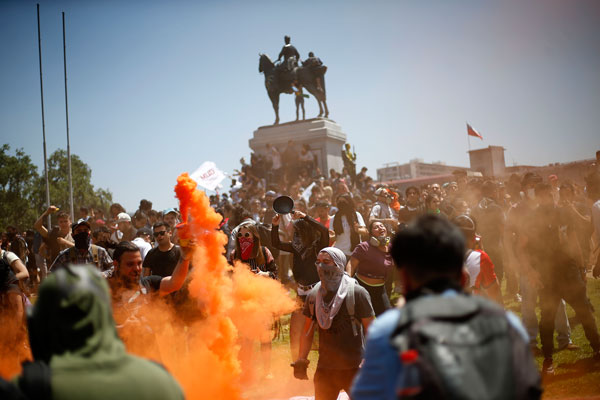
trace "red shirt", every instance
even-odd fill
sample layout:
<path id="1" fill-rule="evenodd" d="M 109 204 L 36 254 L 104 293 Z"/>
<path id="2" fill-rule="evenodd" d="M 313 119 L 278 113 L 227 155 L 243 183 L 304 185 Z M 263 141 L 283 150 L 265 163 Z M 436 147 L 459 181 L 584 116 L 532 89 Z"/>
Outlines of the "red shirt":
<path id="1" fill-rule="evenodd" d="M 473 288 L 475 293 L 480 293 L 482 289 L 486 289 L 496 281 L 496 277 L 493 264 L 489 256 L 483 250 L 477 249 L 470 252 L 465 263 L 466 268 L 470 276 L 470 282 L 469 286 Z"/>
<path id="2" fill-rule="evenodd" d="M 330 224 L 331 216 L 328 216 L 327 219 L 328 220 L 324 223 L 322 222 L 320 218 L 315 218 L 315 220 L 328 229 Z"/>

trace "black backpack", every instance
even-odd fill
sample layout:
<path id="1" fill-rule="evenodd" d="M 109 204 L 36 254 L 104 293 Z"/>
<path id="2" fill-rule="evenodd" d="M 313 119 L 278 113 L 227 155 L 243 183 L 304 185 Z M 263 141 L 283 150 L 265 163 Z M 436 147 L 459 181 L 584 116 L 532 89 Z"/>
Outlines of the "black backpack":
<path id="1" fill-rule="evenodd" d="M 536 367 L 528 344 L 509 322 L 504 310 L 494 303 L 480 297 L 459 294 L 452 297 L 441 297 L 436 295 L 420 297 L 408 302 L 403 309 L 396 329 L 391 337 L 391 345 L 397 349 L 401 360 L 413 359 L 411 365 L 403 364 L 404 379 L 399 379 L 398 398 L 425 399 L 463 399 L 467 400 L 506 399 L 539 399 L 541 395 L 540 377 Z M 414 382 L 406 382 L 407 372 L 414 376 L 415 371 L 418 376 L 418 384 L 414 388 Z"/>

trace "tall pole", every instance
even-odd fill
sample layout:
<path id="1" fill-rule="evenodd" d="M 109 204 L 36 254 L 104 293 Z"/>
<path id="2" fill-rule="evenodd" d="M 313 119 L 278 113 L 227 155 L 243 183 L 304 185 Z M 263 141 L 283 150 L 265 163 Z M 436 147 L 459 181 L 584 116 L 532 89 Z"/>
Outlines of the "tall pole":
<path id="1" fill-rule="evenodd" d="M 467 123 L 467 134 L 468 144 L 468 148 L 469 152 L 471 151 L 470 140 L 470 138 L 468 126 L 469 126 L 467 121 L 466 125 Z"/>
<path id="2" fill-rule="evenodd" d="M 68 167 L 69 200 L 70 204 L 70 210 L 71 220 L 75 222 L 74 215 L 73 194 L 72 179 L 71 158 L 70 147 L 69 124 L 68 102 L 67 79 L 66 45 L 65 24 L 65 14 L 66 13 L 62 12 L 63 43 L 64 67 L 65 96 L 66 123 L 67 145 Z"/>
<path id="3" fill-rule="evenodd" d="M 48 172 L 47 155 L 46 142 L 45 125 L 44 102 L 43 88 L 42 65 L 41 38 L 40 21 L 40 6 L 38 2 L 37 7 L 37 17 L 38 39 L 39 60 L 40 74 L 41 103 L 42 119 L 43 142 L 44 164 L 45 177 L 46 189 L 46 207 L 51 206 L 50 199 L 49 183 Z M 51 226 L 51 217 L 52 216 L 48 215 L 48 229 L 50 232 Z"/>

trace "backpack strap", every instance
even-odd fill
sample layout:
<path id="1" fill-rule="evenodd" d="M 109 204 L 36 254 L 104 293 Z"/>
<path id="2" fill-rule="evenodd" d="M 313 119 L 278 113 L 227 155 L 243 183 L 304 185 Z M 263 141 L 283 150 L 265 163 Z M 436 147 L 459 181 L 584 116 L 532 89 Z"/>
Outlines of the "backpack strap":
<path id="1" fill-rule="evenodd" d="M 74 247 L 70 247 L 68 251 L 69 253 L 70 264 L 75 264 L 77 261 L 77 249 Z"/>
<path id="2" fill-rule="evenodd" d="M 316 294 L 320 287 L 320 282 L 316 282 L 318 283 L 311 289 L 307 295 L 306 300 L 307 303 L 308 301 L 309 310 L 311 318 L 311 324 L 309 329 L 307 333 L 311 333 L 310 332 L 313 328 L 315 321 L 315 312 Z"/>
<path id="3" fill-rule="evenodd" d="M 96 245 L 92 244 L 91 247 L 92 254 L 94 265 L 95 263 L 98 268 L 102 267 L 99 264 L 99 247 Z"/>
<path id="4" fill-rule="evenodd" d="M 355 287 L 356 281 L 353 277 L 349 282 L 348 292 L 345 300 L 348 313 L 351 320 L 353 333 L 354 336 L 358 336 L 359 333 L 357 328 L 357 324 L 361 324 L 355 316 Z"/>
<path id="5" fill-rule="evenodd" d="M 52 400 L 51 371 L 49 367 L 46 363 L 39 361 L 34 362 L 26 362 L 22 364 L 23 370 L 21 375 L 18 379 L 18 387 L 29 399 Z"/>

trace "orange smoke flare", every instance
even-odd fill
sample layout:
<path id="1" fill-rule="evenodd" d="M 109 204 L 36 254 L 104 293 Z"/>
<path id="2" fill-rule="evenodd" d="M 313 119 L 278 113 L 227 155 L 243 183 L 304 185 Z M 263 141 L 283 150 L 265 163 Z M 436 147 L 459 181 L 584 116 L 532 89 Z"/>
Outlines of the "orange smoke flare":
<path id="1" fill-rule="evenodd" d="M 158 351 L 151 351 L 151 346 L 134 346 L 128 347 L 144 357 L 160 354 L 160 360 L 183 386 L 187 399 L 229 399 L 234 400 L 242 398 L 242 387 L 240 381 L 242 369 L 239 359 L 240 340 L 245 339 L 257 341 L 272 337 L 273 319 L 294 310 L 295 304 L 281 284 L 275 280 L 253 274 L 246 265 L 239 263 L 233 268 L 227 263 L 224 253 L 227 237 L 218 230 L 222 217 L 213 210 L 206 195 L 196 188 L 196 182 L 185 173 L 178 177 L 175 192 L 180 204 L 182 222 L 186 223 L 196 242 L 188 286 L 189 296 L 194 302 L 193 312 L 202 318 L 198 321 L 182 326 L 177 311 L 156 302 L 144 312 L 146 321 L 153 330 Z M 124 338 L 127 344 L 139 340 L 139 336 Z"/>

